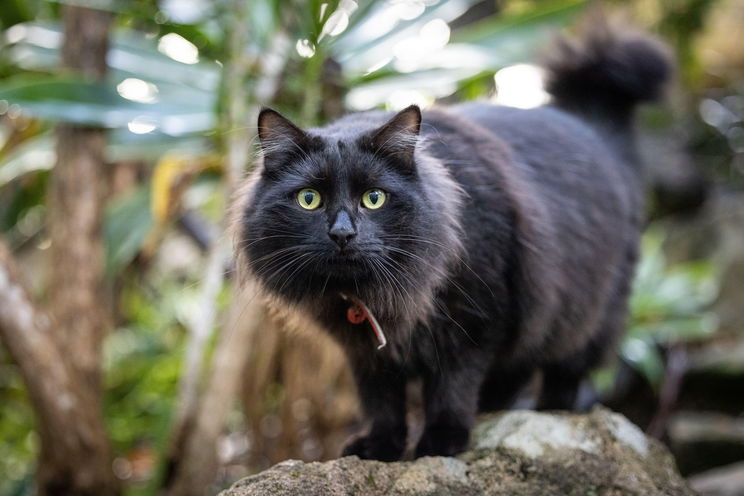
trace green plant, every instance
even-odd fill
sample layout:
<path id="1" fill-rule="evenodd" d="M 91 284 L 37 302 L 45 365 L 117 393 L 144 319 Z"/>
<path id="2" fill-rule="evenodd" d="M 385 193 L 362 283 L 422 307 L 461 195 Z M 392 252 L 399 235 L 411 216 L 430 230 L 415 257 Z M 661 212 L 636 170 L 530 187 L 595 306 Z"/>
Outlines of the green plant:
<path id="1" fill-rule="evenodd" d="M 689 343 L 709 338 L 717 330 L 717 318 L 711 308 L 718 291 L 718 279 L 714 264 L 705 260 L 668 265 L 662 249 L 663 237 L 658 228 L 652 228 L 644 236 L 642 246 L 642 256 L 638 266 L 630 304 L 631 315 L 629 329 L 621 347 L 621 357 L 641 374 L 655 387 L 659 386 L 664 374 L 664 361 L 659 349 L 678 343 Z"/>

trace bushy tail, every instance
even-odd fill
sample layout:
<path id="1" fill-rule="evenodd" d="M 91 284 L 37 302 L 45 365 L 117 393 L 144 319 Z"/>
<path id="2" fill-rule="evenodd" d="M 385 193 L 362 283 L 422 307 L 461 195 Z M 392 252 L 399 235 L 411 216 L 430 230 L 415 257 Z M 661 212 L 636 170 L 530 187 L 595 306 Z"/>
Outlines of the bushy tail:
<path id="1" fill-rule="evenodd" d="M 557 40 L 553 50 L 545 59 L 543 65 L 547 71 L 546 86 L 556 105 L 586 118 L 605 130 L 625 132 L 630 130 L 634 108 L 641 102 L 654 100 L 661 96 L 664 85 L 671 77 L 673 70 L 672 58 L 668 49 L 663 43 L 650 35 L 625 26 L 611 25 L 601 11 L 594 11 L 586 18 L 577 40 L 564 36 Z"/>

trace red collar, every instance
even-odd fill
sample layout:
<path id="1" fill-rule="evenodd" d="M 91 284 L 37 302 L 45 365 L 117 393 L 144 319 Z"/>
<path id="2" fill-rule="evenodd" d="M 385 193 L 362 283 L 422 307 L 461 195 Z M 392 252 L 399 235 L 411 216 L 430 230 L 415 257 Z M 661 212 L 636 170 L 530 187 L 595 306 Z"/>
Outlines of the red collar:
<path id="1" fill-rule="evenodd" d="M 351 306 L 347 309 L 347 320 L 353 324 L 360 324 L 366 321 L 368 321 L 372 329 L 379 344 L 377 348 L 378 350 L 384 347 L 387 342 L 386 338 L 378 321 L 366 305 L 360 300 L 353 296 L 348 296 L 342 293 L 341 296 L 344 300 L 351 302 Z"/>

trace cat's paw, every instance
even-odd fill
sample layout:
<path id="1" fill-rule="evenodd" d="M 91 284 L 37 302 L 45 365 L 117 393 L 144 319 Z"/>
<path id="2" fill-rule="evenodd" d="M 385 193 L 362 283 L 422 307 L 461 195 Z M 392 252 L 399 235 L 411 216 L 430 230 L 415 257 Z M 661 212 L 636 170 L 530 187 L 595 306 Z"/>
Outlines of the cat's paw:
<path id="1" fill-rule="evenodd" d="M 346 456 L 355 455 L 363 459 L 372 459 L 382 461 L 396 461 L 400 459 L 403 453 L 405 446 L 405 442 L 395 439 L 394 436 L 361 436 L 352 441 L 343 449 L 342 456 Z"/>
<path id="2" fill-rule="evenodd" d="M 435 426 L 426 428 L 416 447 L 415 457 L 430 456 L 452 456 L 460 453 L 465 450 L 469 439 L 469 429 L 461 426 Z"/>

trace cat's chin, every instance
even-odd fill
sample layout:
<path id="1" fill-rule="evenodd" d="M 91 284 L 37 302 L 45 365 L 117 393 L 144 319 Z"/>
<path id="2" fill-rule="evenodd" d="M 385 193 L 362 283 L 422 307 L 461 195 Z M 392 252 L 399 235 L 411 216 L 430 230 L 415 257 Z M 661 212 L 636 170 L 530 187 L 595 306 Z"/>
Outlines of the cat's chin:
<path id="1" fill-rule="evenodd" d="M 270 292 L 293 302 L 301 302 L 312 305 L 317 305 L 320 299 L 330 298 L 334 299 L 339 298 L 341 294 L 348 294 L 360 297 L 368 296 L 379 285 L 375 281 L 372 273 L 366 270 L 359 264 L 355 265 L 351 263 L 333 263 L 329 262 L 322 265 L 322 270 L 317 270 L 308 271 L 305 275 L 294 280 L 292 284 L 285 284 L 269 279 L 262 279 L 263 286 Z"/>
<path id="2" fill-rule="evenodd" d="M 369 282 L 369 275 L 364 273 L 340 270 L 329 270 L 324 279 L 323 296 L 336 295 L 340 293 L 356 294 L 362 291 L 366 292 Z"/>
<path id="3" fill-rule="evenodd" d="M 342 282 L 346 281 L 359 283 L 369 278 L 373 275 L 369 267 L 369 264 L 365 262 L 364 257 L 358 253 L 346 253 L 342 252 L 333 256 L 327 258 L 323 264 L 316 265 L 317 275 L 324 278 L 328 278 Z"/>

